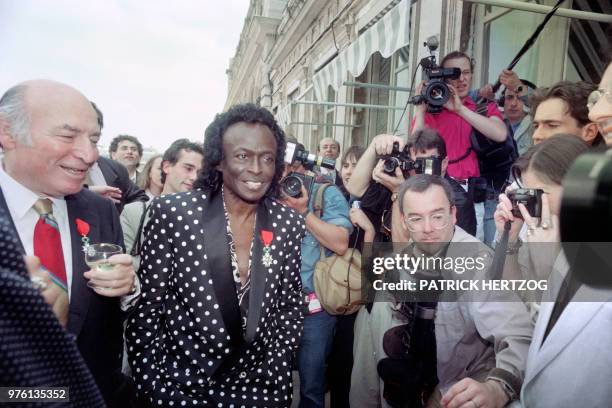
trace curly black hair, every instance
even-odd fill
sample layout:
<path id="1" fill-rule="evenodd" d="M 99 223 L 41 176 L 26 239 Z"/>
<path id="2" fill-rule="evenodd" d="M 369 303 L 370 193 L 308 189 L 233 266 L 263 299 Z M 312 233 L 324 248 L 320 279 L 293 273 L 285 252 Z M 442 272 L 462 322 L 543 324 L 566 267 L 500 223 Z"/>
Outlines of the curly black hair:
<path id="1" fill-rule="evenodd" d="M 194 184 L 194 188 L 200 188 L 212 192 L 217 191 L 222 184 L 222 173 L 216 169 L 223 159 L 223 137 L 228 128 L 237 123 L 243 122 L 253 124 L 257 123 L 267 126 L 275 137 L 277 146 L 274 177 L 266 195 L 270 197 L 278 197 L 279 190 L 278 186 L 284 170 L 285 140 L 285 135 L 271 113 L 267 109 L 250 103 L 231 106 L 228 111 L 218 114 L 205 131 L 203 166 Z"/>

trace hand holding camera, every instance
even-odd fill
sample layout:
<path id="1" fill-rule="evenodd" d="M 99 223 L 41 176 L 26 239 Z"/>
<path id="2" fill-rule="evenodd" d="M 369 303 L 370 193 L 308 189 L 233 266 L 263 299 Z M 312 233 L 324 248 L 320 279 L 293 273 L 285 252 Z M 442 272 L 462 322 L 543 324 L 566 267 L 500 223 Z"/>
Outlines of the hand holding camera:
<path id="1" fill-rule="evenodd" d="M 288 196 L 286 192 L 283 188 L 283 196 L 281 200 L 282 203 L 292 208 L 299 213 L 305 216 L 308 210 L 308 205 L 309 195 L 304 185 L 300 183 L 299 185 L 300 189 L 300 193 L 299 196 Z"/>
<path id="2" fill-rule="evenodd" d="M 374 169 L 372 173 L 372 179 L 376 182 L 380 183 L 393 193 L 398 191 L 401 184 L 404 182 L 405 178 L 401 168 L 397 166 L 393 169 L 393 173 L 389 174 L 385 168 L 385 160 L 380 159 L 378 163 Z"/>

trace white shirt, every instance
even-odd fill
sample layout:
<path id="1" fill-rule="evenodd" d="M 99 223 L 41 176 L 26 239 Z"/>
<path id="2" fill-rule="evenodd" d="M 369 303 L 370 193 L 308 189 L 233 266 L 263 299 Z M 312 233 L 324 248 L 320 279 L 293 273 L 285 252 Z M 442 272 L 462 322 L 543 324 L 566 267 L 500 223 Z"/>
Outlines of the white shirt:
<path id="1" fill-rule="evenodd" d="M 70 300 L 70 295 L 72 276 L 72 254 L 70 228 L 66 202 L 63 198 L 44 197 L 40 197 L 36 194 L 18 182 L 5 172 L 1 162 L 0 169 L 0 187 L 2 190 L 12 219 L 17 229 L 18 234 L 27 255 L 34 255 L 34 248 L 33 244 L 35 226 L 40 216 L 33 207 L 36 201 L 40 198 L 49 198 L 52 202 L 53 215 L 55 218 L 59 227 L 66 274 L 67 278 L 68 295 Z"/>
<path id="2" fill-rule="evenodd" d="M 96 161 L 89 171 L 89 176 L 94 186 L 102 186 L 107 185 L 107 183 L 105 179 L 97 161 Z"/>

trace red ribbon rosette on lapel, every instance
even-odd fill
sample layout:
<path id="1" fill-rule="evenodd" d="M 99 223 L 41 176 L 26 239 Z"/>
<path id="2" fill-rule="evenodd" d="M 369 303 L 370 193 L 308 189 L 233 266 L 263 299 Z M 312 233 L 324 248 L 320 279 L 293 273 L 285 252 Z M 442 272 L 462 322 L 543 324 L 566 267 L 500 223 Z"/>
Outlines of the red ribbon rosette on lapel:
<path id="1" fill-rule="evenodd" d="M 271 254 L 271 244 L 273 240 L 273 235 L 272 231 L 261 230 L 260 234 L 262 241 L 264 245 L 263 251 L 262 262 L 265 267 L 270 267 L 274 261 Z"/>

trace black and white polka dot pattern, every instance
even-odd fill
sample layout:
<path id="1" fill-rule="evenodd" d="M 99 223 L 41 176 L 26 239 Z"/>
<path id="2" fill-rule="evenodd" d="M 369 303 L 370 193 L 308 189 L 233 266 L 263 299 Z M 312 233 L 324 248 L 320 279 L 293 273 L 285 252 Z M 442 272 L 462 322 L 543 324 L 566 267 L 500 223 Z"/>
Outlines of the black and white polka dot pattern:
<path id="1" fill-rule="evenodd" d="M 0 206 L 0 386 L 39 387 L 68 387 L 70 402 L 60 406 L 71 407 L 105 407 L 104 403 L 92 376 L 78 351 L 73 339 L 58 322 L 49 306 L 37 290 L 33 288 L 22 260 L 21 246 L 4 210 Z M 23 403 L 18 406 L 57 406 L 52 403 Z"/>
<path id="2" fill-rule="evenodd" d="M 300 273 L 300 244 L 305 231 L 303 218 L 292 210 L 271 200 L 265 200 L 266 229 L 273 232 L 271 251 L 274 261 L 267 269 L 255 258 L 250 261 L 262 270 L 265 281 L 260 310 L 248 313 L 260 313 L 253 337 L 247 341 L 237 361 L 228 368 L 218 369 L 232 353 L 231 341 L 213 286 L 211 271 L 206 268 L 209 256 L 203 244 L 206 232 L 201 224 L 204 217 L 224 217 L 224 212 L 203 214 L 208 198 L 202 191 L 196 191 L 160 197 L 153 202 L 151 219 L 145 231 L 139 273 L 142 286 L 142 296 L 128 323 L 126 333 L 129 357 L 139 392 L 146 395 L 153 406 L 241 406 L 284 407 L 290 405 L 292 386 L 291 376 L 292 354 L 297 348 L 302 330 L 303 312 Z"/>

